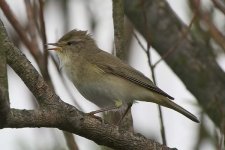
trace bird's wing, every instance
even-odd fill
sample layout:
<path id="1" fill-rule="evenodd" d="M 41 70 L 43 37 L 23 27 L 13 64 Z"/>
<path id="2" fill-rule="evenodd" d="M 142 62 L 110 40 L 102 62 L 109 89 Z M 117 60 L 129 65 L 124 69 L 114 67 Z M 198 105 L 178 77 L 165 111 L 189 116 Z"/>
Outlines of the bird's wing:
<path id="1" fill-rule="evenodd" d="M 156 86 L 152 81 L 143 74 L 135 69 L 126 64 L 116 57 L 115 57 L 108 53 L 103 51 L 101 51 L 96 54 L 95 55 L 95 59 L 96 57 L 98 58 L 97 61 L 90 58 L 89 61 L 92 61 L 92 64 L 94 64 L 102 70 L 107 73 L 112 74 L 116 76 L 118 76 L 130 81 L 143 87 L 162 95 L 169 98 L 169 99 L 173 100 L 174 98 L 169 95 Z"/>

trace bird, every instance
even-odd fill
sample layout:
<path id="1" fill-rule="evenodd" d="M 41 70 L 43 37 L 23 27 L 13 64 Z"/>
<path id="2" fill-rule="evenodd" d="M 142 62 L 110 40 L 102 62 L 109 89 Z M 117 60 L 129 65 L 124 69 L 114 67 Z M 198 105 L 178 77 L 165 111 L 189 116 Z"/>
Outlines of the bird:
<path id="1" fill-rule="evenodd" d="M 64 35 L 55 43 L 47 43 L 55 47 L 47 49 L 49 50 L 55 50 L 59 58 L 63 68 L 66 74 L 83 97 L 97 105 L 101 109 L 91 112 L 93 114 L 114 109 L 121 109 L 130 108 L 134 102 L 139 101 L 152 102 L 171 109 L 176 111 L 182 114 L 193 121 L 199 123 L 198 118 L 188 111 L 174 102 L 173 103 L 174 98 L 162 90 L 158 87 L 147 77 L 139 71 L 133 68 L 115 56 L 107 52 L 100 49 L 97 45 L 92 37 L 87 31 L 83 31 L 74 29 L 70 31 Z"/>

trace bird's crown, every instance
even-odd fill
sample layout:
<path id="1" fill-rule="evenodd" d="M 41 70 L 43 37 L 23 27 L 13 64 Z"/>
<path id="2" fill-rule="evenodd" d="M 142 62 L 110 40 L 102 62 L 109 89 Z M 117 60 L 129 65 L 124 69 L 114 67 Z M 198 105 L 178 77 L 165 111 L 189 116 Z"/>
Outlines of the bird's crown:
<path id="1" fill-rule="evenodd" d="M 74 30 L 71 31 L 66 34 L 62 37 L 60 38 L 58 42 L 62 42 L 74 40 L 94 40 L 90 37 L 92 36 L 86 32 L 88 31 L 83 31 L 74 29 Z"/>

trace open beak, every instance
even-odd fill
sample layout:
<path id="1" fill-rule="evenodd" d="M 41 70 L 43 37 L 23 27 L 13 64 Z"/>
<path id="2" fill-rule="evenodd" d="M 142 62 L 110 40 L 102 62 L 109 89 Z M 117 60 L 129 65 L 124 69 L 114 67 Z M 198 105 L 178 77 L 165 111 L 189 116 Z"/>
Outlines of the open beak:
<path id="1" fill-rule="evenodd" d="M 51 45 L 56 47 L 54 48 L 49 48 L 46 50 L 50 50 L 61 51 L 62 49 L 59 44 L 60 43 L 48 43 L 44 45 Z"/>

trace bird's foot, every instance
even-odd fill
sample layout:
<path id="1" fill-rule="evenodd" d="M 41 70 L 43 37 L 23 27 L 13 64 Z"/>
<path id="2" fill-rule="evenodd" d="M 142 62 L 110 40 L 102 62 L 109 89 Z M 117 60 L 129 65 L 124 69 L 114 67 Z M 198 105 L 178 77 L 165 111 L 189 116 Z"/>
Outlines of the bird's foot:
<path id="1" fill-rule="evenodd" d="M 94 118 L 100 121 L 101 122 L 103 122 L 103 119 L 100 117 L 95 115 L 96 113 L 95 114 L 93 110 L 92 112 L 86 113 L 86 115 Z"/>

